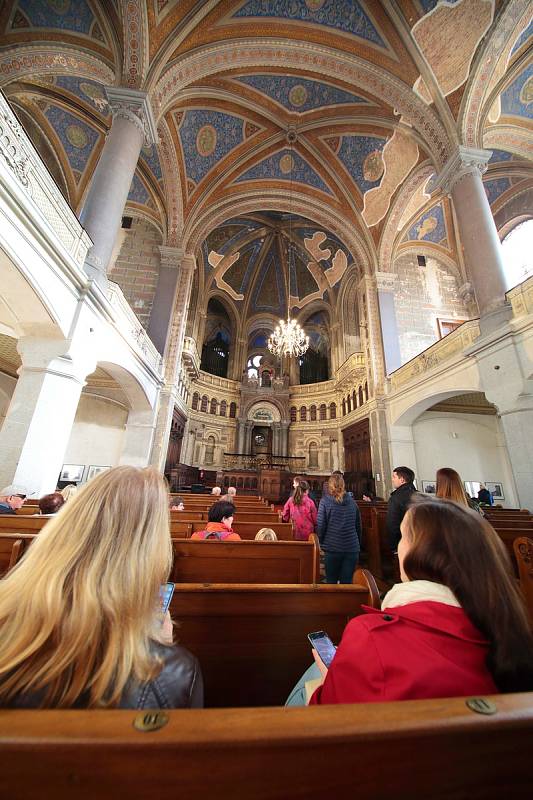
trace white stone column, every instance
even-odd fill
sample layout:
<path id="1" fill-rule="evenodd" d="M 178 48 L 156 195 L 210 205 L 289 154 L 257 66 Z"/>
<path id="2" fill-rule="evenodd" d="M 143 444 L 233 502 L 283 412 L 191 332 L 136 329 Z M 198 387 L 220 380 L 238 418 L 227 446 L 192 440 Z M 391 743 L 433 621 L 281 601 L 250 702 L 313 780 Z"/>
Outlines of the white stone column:
<path id="1" fill-rule="evenodd" d="M 387 375 L 397 369 L 402 365 L 394 297 L 396 285 L 396 275 L 388 272 L 377 272 L 376 275 L 378 298 L 384 354 Z"/>
<path id="2" fill-rule="evenodd" d="M 106 92 L 113 115 L 113 121 L 92 179 L 89 191 L 80 216 L 80 220 L 94 243 L 85 261 L 85 271 L 104 286 L 106 272 L 121 223 L 122 216 L 143 143 L 154 144 L 157 139 L 156 126 L 146 93 L 122 87 L 107 87 Z"/>
<path id="3" fill-rule="evenodd" d="M 85 379 L 96 368 L 96 358 L 74 347 L 71 341 L 24 337 L 19 340 L 17 345 L 22 361 L 16 386 L 0 434 L 0 486 L 16 483 L 26 488 L 35 498 L 55 490 Z"/>
<path id="4" fill-rule="evenodd" d="M 179 272 L 184 255 L 183 249 L 174 247 L 160 246 L 159 249 L 161 258 L 155 295 L 147 331 L 150 338 L 162 355 L 164 353 L 170 328 Z"/>
<path id="5" fill-rule="evenodd" d="M 451 195 L 455 209 L 460 238 L 463 245 L 466 267 L 475 292 L 480 315 L 482 334 L 497 327 L 510 316 L 510 307 L 505 300 L 506 287 L 501 245 L 481 176 L 485 171 L 492 152 L 463 147 L 458 147 L 445 166 L 439 178 L 438 185 Z"/>
<path id="6" fill-rule="evenodd" d="M 156 412 L 153 408 L 141 411 L 130 411 L 126 426 L 122 450 L 119 463 L 138 467 L 146 467 L 150 461 L 150 456 L 156 425 Z"/>
<path id="7" fill-rule="evenodd" d="M 502 412 L 500 416 L 510 463 L 514 479 L 520 507 L 533 510 L 533 439 L 532 435 L 533 425 L 533 396 L 529 396 L 523 398 L 516 409 Z"/>
<path id="8" fill-rule="evenodd" d="M 181 259 L 179 264 L 176 268 L 177 275 L 171 323 L 166 343 L 164 360 L 165 364 L 165 383 L 160 392 L 159 408 L 151 458 L 150 462 L 162 470 L 164 469 L 174 408 L 177 396 L 177 384 L 181 367 L 183 345 L 191 292 L 193 275 L 196 264 L 194 256 L 184 254 L 177 248 L 172 248 L 174 259 Z"/>

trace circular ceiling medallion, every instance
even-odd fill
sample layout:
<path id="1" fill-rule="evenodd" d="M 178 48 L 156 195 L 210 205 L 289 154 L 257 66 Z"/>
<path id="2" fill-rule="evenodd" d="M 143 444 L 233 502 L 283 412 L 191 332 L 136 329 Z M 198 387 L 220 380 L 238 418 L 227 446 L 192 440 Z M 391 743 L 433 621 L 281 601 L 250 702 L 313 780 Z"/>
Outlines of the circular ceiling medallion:
<path id="1" fill-rule="evenodd" d="M 216 148 L 217 140 L 217 133 L 215 128 L 211 125 L 205 125 L 199 129 L 196 139 L 196 148 L 199 155 L 206 157 L 212 154 Z"/>
<path id="2" fill-rule="evenodd" d="M 292 87 L 289 93 L 289 101 L 294 107 L 299 107 L 303 106 L 307 99 L 308 94 L 306 89 L 303 85 L 299 84 Z"/>
<path id="3" fill-rule="evenodd" d="M 309 10 L 313 11 L 317 11 L 321 9 L 325 2 L 325 0 L 305 0 L 306 5 Z"/>
<path id="4" fill-rule="evenodd" d="M 363 175 L 365 180 L 372 182 L 379 180 L 383 174 L 384 170 L 384 164 L 381 151 L 375 150 L 367 155 L 363 163 Z"/>
<path id="5" fill-rule="evenodd" d="M 70 144 L 75 147 L 79 149 L 84 148 L 88 142 L 88 138 L 86 133 L 80 126 L 76 125 L 69 125 L 66 130 L 66 136 Z"/>
<path id="6" fill-rule="evenodd" d="M 47 5 L 56 13 L 60 15 L 64 15 L 68 12 L 70 5 L 70 0 L 47 0 Z"/>
<path id="7" fill-rule="evenodd" d="M 520 93 L 520 100 L 524 105 L 528 105 L 533 102 L 533 75 L 525 82 Z"/>
<path id="8" fill-rule="evenodd" d="M 279 165 L 280 169 L 283 174 L 289 174 L 292 170 L 294 166 L 294 160 L 290 154 L 286 153 L 280 159 Z"/>
<path id="9" fill-rule="evenodd" d="M 82 92 L 88 97 L 92 100 L 105 101 L 105 96 L 102 89 L 98 86 L 91 83 L 85 82 L 80 82 L 79 87 Z"/>

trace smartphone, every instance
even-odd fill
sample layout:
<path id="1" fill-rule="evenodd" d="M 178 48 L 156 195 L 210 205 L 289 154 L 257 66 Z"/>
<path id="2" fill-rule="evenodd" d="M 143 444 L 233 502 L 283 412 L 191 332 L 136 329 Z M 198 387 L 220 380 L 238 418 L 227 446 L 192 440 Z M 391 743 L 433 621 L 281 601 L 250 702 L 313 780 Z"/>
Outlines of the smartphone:
<path id="1" fill-rule="evenodd" d="M 325 666 L 329 668 L 336 652 L 336 648 L 327 634 L 323 631 L 319 631 L 308 634 L 308 638 L 312 646 L 318 653 Z"/>
<path id="2" fill-rule="evenodd" d="M 160 591 L 160 612 L 163 618 L 169 608 L 170 604 L 174 591 L 174 583 L 167 582 L 161 586 Z"/>

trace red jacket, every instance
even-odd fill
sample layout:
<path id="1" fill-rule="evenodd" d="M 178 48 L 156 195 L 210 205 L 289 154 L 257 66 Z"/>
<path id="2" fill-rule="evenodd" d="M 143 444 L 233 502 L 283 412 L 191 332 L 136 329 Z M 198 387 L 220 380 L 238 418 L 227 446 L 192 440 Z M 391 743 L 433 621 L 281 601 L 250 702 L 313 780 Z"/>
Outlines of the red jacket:
<path id="1" fill-rule="evenodd" d="M 459 696 L 498 693 L 497 689 L 486 665 L 488 643 L 470 621 L 462 609 L 433 601 L 421 601 L 381 610 L 365 607 L 365 614 L 352 619 L 345 629 L 342 639 L 323 685 L 317 689 L 311 697 L 310 704 L 373 702 Z"/>
<path id="2" fill-rule="evenodd" d="M 305 494 L 300 505 L 296 505 L 292 496 L 288 499 L 283 510 L 282 519 L 285 523 L 292 519 L 294 526 L 294 539 L 307 541 L 309 535 L 315 531 L 317 519 L 317 511 L 314 501 L 306 494 Z"/>

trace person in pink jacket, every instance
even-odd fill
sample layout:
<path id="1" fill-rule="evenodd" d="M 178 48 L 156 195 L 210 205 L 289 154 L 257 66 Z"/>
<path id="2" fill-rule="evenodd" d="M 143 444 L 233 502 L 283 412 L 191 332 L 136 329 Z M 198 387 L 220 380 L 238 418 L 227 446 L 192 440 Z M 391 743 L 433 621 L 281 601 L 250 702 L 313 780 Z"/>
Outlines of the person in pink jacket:
<path id="1" fill-rule="evenodd" d="M 282 517 L 283 522 L 293 521 L 294 527 L 294 539 L 306 541 L 311 533 L 315 532 L 317 519 L 317 510 L 315 504 L 309 496 L 309 484 L 304 480 L 300 480 L 295 489 L 293 495 L 289 498 L 284 507 Z"/>
<path id="2" fill-rule="evenodd" d="M 288 705 L 301 705 L 310 694 L 309 705 L 407 700 L 526 691 L 533 691 L 533 639 L 523 601 L 516 586 L 509 557 L 494 529 L 474 511 L 449 500 L 430 499 L 412 504 L 401 524 L 401 537 L 398 554 L 402 582 L 394 586 L 384 598 L 381 610 L 363 607 L 364 613 L 349 621 L 328 671 L 314 650 L 315 665 L 307 671 L 291 695 Z M 307 682 L 307 693 L 301 692 Z"/>

